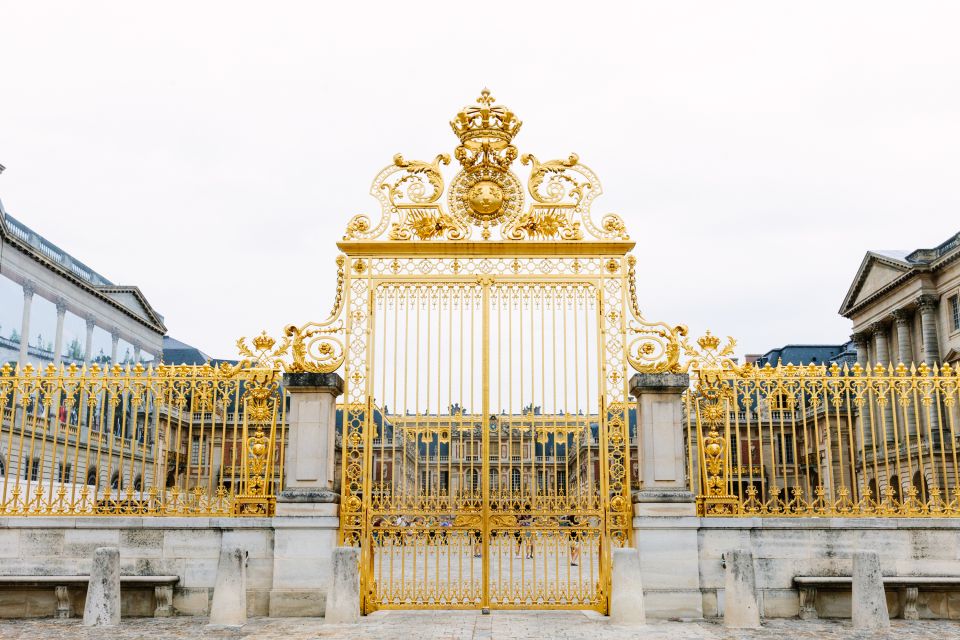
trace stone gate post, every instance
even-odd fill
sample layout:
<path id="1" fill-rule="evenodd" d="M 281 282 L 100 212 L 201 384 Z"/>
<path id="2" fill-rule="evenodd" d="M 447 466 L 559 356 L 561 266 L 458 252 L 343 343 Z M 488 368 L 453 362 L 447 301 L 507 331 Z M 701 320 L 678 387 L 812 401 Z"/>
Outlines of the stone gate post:
<path id="1" fill-rule="evenodd" d="M 689 387 L 689 375 L 664 373 L 660 374 L 636 374 L 630 379 L 629 393 L 636 398 L 638 438 L 635 454 L 639 464 L 640 485 L 633 495 L 634 509 L 634 538 L 639 550 L 647 616 L 654 618 L 701 618 L 703 609 L 699 575 L 698 533 L 699 519 L 696 515 L 694 496 L 688 489 L 683 431 L 683 410 L 682 395 Z"/>
<path id="2" fill-rule="evenodd" d="M 339 495 L 334 491 L 336 413 L 336 398 L 343 392 L 343 379 L 336 373 L 297 373 L 284 375 L 284 386 L 291 396 L 288 414 L 288 440 L 285 452 L 284 486 L 277 498 L 276 515 L 274 519 L 274 568 L 269 610 L 270 617 L 319 616 L 324 614 L 327 587 L 329 583 L 332 552 L 337 543 Z"/>

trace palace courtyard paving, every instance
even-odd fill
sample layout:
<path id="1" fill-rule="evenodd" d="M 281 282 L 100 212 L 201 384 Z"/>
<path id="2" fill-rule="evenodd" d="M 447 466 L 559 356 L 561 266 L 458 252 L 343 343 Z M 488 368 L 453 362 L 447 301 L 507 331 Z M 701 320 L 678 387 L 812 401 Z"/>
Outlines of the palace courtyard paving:
<path id="1" fill-rule="evenodd" d="M 184 640 L 195 638 L 217 640 L 310 640 L 316 638 L 362 640 L 454 640 L 571 640 L 575 639 L 612 640 L 639 638 L 658 640 L 733 639 L 807 640 L 896 638 L 900 640 L 946 640 L 960 637 L 960 623 L 952 621 L 915 621 L 893 620 L 890 631 L 854 632 L 848 620 L 829 621 L 770 620 L 761 630 L 727 630 L 720 624 L 709 622 L 652 622 L 644 628 L 616 627 L 597 614 L 569 611 L 548 612 L 496 611 L 487 616 L 475 611 L 389 611 L 366 616 L 358 625 L 325 625 L 322 618 L 253 618 L 241 629 L 207 629 L 205 618 L 195 617 L 127 619 L 117 628 L 83 628 L 80 619 L 62 620 L 46 619 L 0 620 L 0 640 L 27 640 L 75 639 L 80 640 Z"/>

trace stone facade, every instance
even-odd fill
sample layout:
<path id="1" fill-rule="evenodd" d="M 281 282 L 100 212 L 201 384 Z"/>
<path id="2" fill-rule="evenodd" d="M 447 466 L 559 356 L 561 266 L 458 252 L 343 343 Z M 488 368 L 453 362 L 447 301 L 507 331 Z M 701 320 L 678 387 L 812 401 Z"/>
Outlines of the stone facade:
<path id="1" fill-rule="evenodd" d="M 130 363 L 157 359 L 161 353 L 163 336 L 166 332 L 162 316 L 156 312 L 137 287 L 114 284 L 5 212 L 0 203 L 0 239 L 2 243 L 0 277 L 15 284 L 22 292 L 21 300 L 3 300 L 12 309 L 18 307 L 21 313 L 18 326 L 3 329 L 7 336 L 0 337 L 0 363 L 9 362 L 39 366 L 65 363 L 90 364 L 97 355 L 93 351 L 94 331 L 98 328 L 110 335 L 110 353 L 103 352 L 103 360 L 109 359 L 109 363 L 120 363 L 125 353 Z M 34 344 L 37 333 L 34 314 L 35 298 L 44 298 L 56 306 L 56 325 L 48 344 Z M 86 324 L 86 331 L 80 349 L 65 357 L 64 327 L 68 312 Z M 10 331 L 15 331 L 19 338 L 14 340 Z"/>
<path id="2" fill-rule="evenodd" d="M 893 362 L 914 363 L 955 362 L 960 358 L 960 243 L 959 233 L 933 249 L 919 249 L 912 251 L 868 251 L 842 304 L 840 314 L 853 322 L 853 337 L 861 365 Z"/>

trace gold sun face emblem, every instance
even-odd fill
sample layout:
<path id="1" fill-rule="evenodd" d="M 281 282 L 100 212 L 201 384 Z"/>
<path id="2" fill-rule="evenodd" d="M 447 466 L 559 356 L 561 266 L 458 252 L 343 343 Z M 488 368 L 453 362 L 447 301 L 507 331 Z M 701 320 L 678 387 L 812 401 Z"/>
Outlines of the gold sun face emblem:
<path id="1" fill-rule="evenodd" d="M 489 180 L 482 180 L 473 186 L 468 193 L 468 202 L 471 209 L 479 216 L 489 216 L 499 211 L 503 203 L 503 192 L 500 186 Z"/>

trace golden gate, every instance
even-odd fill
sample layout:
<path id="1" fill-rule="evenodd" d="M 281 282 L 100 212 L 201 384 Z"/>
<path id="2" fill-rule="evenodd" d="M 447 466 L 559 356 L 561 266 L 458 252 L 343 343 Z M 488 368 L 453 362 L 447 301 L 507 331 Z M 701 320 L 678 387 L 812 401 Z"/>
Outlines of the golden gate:
<path id="1" fill-rule="evenodd" d="M 511 142 L 521 123 L 485 90 L 474 106 L 464 108 L 450 124 L 462 142 L 453 154 L 462 169 L 446 185 L 440 168 L 451 160 L 443 153 L 432 162 L 409 161 L 398 155 L 375 179 L 370 192 L 382 203 L 382 218 L 353 217 L 341 242 L 336 305 L 328 321 L 291 329 L 295 360 L 326 363 L 328 371 L 344 362 L 345 394 L 340 442 L 341 542 L 362 547 L 363 611 L 406 607 L 585 608 L 607 611 L 610 546 L 631 544 L 630 428 L 636 422 L 627 397 L 628 361 L 641 370 L 666 370 L 677 363 L 676 328 L 643 322 L 636 304 L 630 241 L 621 218 L 610 213 L 594 223 L 589 206 L 602 191 L 596 175 L 575 156 L 542 163 L 528 153 L 520 162 L 531 167 L 525 189 L 510 167 L 519 154 Z"/>

